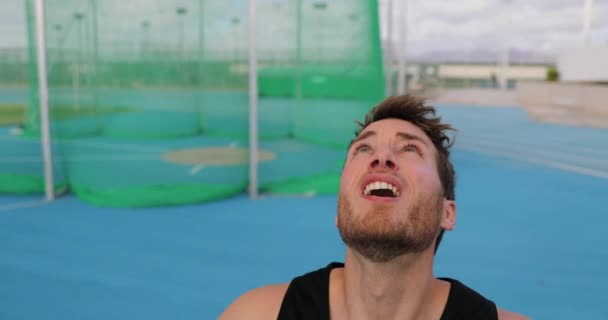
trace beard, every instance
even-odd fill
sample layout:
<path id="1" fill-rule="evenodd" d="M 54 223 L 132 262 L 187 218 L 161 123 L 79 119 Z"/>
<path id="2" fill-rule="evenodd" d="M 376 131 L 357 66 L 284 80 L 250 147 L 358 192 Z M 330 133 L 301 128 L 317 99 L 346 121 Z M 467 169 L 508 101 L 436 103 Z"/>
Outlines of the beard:
<path id="1" fill-rule="evenodd" d="M 386 205 L 378 204 L 368 212 L 361 212 L 354 214 L 352 206 L 346 195 L 340 192 L 338 200 L 338 228 L 342 239 L 346 245 L 372 262 L 383 263 L 388 262 L 400 256 L 410 253 L 419 253 L 429 248 L 440 232 L 440 219 L 443 208 L 443 197 L 441 192 L 436 192 L 426 197 L 417 199 L 404 208 L 396 208 L 392 205 Z M 401 219 L 406 216 L 407 220 Z"/>

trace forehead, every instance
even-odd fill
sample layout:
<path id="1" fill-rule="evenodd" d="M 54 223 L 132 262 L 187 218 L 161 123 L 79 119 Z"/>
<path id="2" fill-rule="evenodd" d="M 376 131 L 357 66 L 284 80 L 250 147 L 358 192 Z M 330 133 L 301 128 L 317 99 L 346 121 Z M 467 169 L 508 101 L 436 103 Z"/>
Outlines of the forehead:
<path id="1" fill-rule="evenodd" d="M 423 130 L 411 123 L 407 121 L 399 119 L 384 119 L 372 123 L 362 130 L 359 136 L 364 133 L 368 131 L 374 131 L 380 136 L 393 137 L 399 132 L 411 134 L 419 137 L 425 141 L 428 145 L 432 145 L 430 138 L 425 134 Z"/>

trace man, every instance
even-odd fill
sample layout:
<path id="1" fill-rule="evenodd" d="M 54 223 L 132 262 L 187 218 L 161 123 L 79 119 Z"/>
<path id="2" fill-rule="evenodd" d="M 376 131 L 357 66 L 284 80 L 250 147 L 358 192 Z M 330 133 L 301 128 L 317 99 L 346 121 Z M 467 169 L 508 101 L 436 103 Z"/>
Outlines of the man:
<path id="1" fill-rule="evenodd" d="M 336 223 L 341 236 L 347 247 L 344 264 L 336 263 L 296 278 L 288 284 L 271 285 L 253 290 L 239 297 L 221 316 L 221 320 L 248 319 L 376 319 L 382 320 L 401 319 L 469 319 L 526 319 L 519 315 L 497 308 L 495 304 L 456 280 L 434 277 L 433 270 L 434 256 L 444 231 L 453 229 L 456 223 L 455 186 L 455 173 L 449 157 L 452 142 L 447 134 L 452 128 L 435 115 L 435 110 L 416 98 L 408 95 L 388 98 L 369 112 L 349 147 L 341 178 Z"/>

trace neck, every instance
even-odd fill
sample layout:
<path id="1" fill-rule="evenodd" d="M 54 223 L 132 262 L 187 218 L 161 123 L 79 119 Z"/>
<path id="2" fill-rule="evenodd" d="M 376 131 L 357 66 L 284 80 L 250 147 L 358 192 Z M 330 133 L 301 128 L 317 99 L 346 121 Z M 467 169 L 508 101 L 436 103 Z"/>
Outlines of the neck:
<path id="1" fill-rule="evenodd" d="M 433 261 L 433 252 L 428 250 L 422 253 L 405 255 L 386 263 L 379 263 L 371 262 L 349 248 L 346 255 L 344 272 L 342 276 L 343 292 L 342 306 L 348 319 L 412 319 L 427 318 L 434 316 L 439 306 L 439 316 L 446 301 L 441 302 L 443 293 L 447 300 L 447 293 L 440 282 L 434 276 L 432 271 Z"/>

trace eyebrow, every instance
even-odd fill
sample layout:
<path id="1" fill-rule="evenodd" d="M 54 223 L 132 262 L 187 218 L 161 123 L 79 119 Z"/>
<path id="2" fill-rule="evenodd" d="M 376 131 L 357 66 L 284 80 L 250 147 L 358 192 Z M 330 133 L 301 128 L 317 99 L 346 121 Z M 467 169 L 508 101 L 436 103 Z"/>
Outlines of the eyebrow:
<path id="1" fill-rule="evenodd" d="M 402 132 L 398 132 L 396 135 L 404 140 L 415 140 L 420 142 L 427 147 L 429 147 L 426 141 L 425 141 L 420 137 L 414 134 Z"/>
<path id="2" fill-rule="evenodd" d="M 369 137 L 377 135 L 378 134 L 374 131 L 372 129 L 361 134 L 352 141 L 349 147 L 362 140 L 369 138 Z"/>

